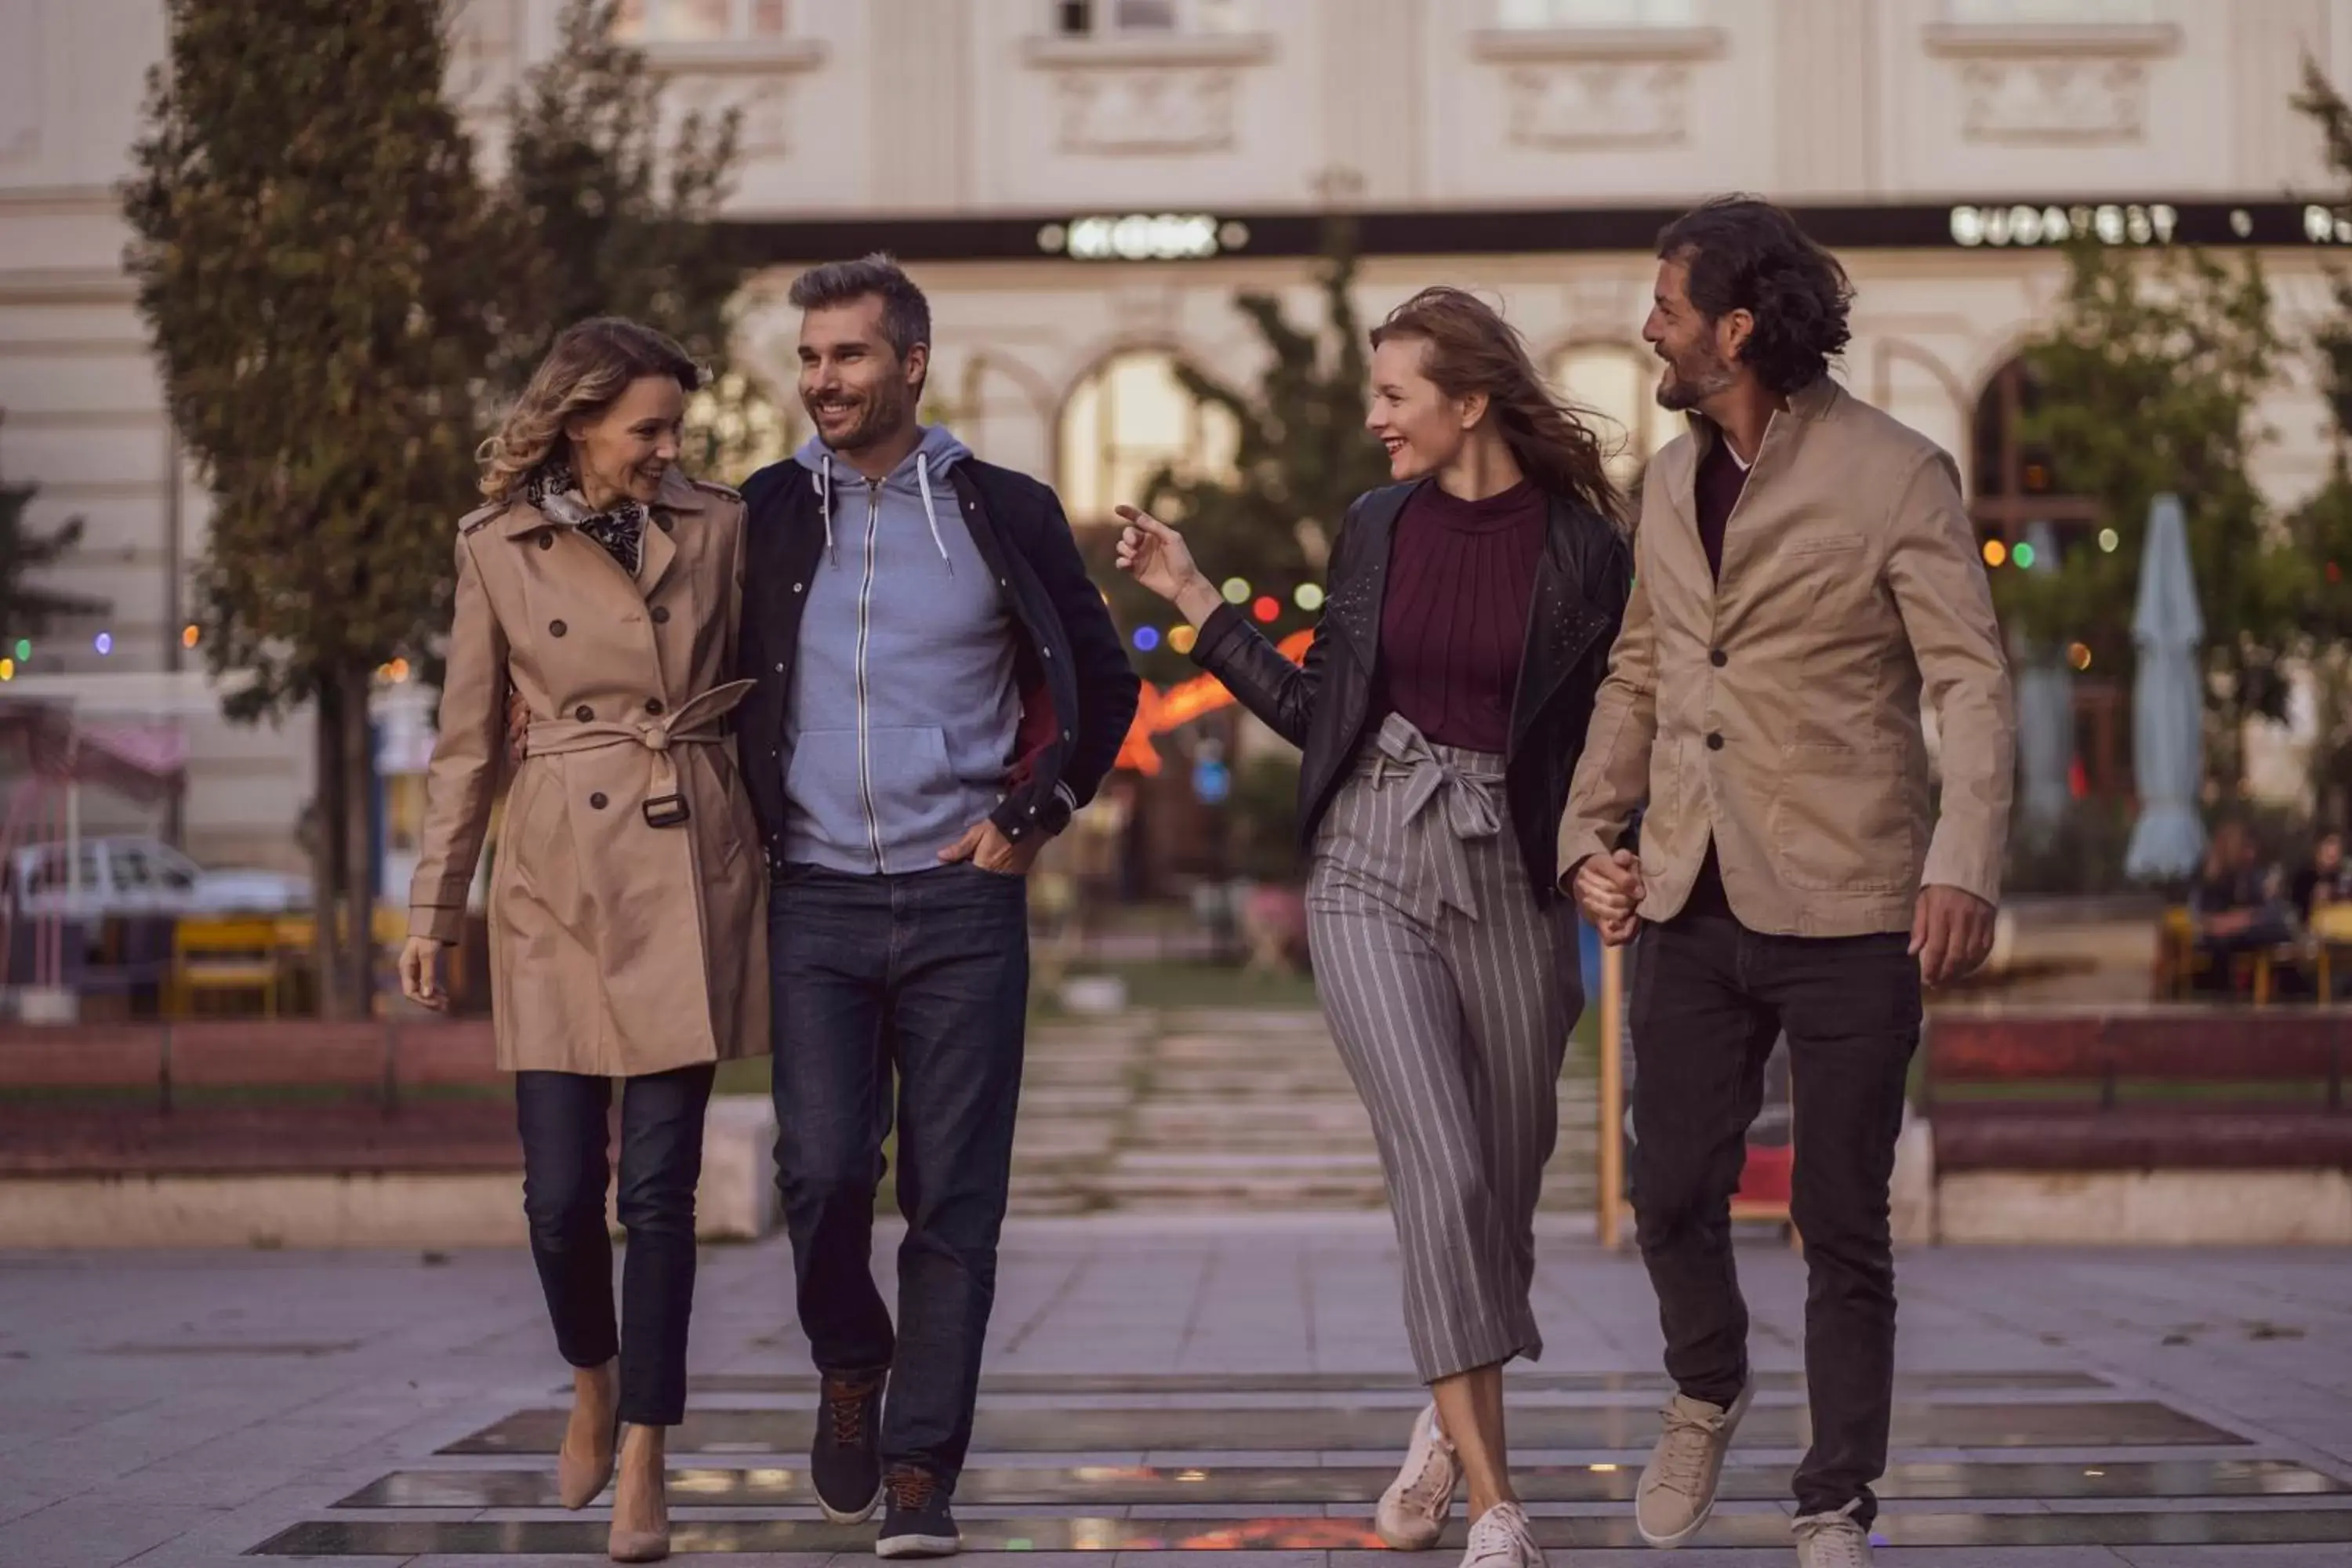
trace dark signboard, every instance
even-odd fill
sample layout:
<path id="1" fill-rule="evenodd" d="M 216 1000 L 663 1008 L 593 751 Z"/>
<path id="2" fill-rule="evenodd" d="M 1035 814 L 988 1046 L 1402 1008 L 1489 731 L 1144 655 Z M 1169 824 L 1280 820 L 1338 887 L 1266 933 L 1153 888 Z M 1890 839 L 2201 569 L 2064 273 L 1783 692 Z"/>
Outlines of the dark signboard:
<path id="1" fill-rule="evenodd" d="M 1317 255 L 1323 241 L 1325 216 L 1305 211 L 1265 213 L 1151 210 L 1026 216 L 868 217 L 835 220 L 737 219 L 722 224 L 723 243 L 740 259 L 757 266 L 806 262 L 887 250 L 908 261 L 1063 260 L 1074 266 L 1113 268 L 1141 263 L 1210 263 L 1223 258 L 1292 258 Z M 1811 236 L 1832 248 L 1997 252 L 2054 247 L 2078 237 L 2107 245 L 2301 247 L 2352 246 L 2352 207 L 2298 201 L 2169 201 L 2154 198 L 2024 199 L 1990 196 L 1958 203 L 1799 206 L 1791 209 Z M 1448 256 L 1649 252 L 1660 229 L 1683 209 L 1672 206 L 1375 210 L 1355 213 L 1360 248 L 1369 256 Z"/>

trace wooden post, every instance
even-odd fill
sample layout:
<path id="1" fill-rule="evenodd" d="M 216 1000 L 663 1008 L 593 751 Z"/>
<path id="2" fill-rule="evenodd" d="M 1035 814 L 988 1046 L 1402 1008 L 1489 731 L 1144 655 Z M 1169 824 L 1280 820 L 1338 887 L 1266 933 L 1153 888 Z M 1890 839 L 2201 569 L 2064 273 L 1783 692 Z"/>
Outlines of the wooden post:
<path id="1" fill-rule="evenodd" d="M 1623 1134 L 1624 1094 L 1622 1068 L 1624 948 L 1618 946 L 1602 947 L 1600 1018 L 1599 1100 L 1600 1104 L 1598 1238 L 1602 1247 L 1614 1250 L 1621 1245 L 1623 1216 L 1624 1160 Z"/>

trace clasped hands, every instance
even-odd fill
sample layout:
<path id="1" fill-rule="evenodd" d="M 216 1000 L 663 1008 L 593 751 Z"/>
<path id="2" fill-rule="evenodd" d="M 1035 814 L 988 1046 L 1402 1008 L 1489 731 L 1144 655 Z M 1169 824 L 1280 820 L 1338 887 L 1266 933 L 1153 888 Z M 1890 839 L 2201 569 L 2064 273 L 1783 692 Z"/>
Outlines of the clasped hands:
<path id="1" fill-rule="evenodd" d="M 1938 986 L 1974 972 L 1990 955 L 1995 934 L 1995 906 L 1958 888 L 1937 884 L 1922 888 L 1917 900 L 1908 952 L 1918 960 L 1924 983 Z M 1635 853 L 1621 848 L 1607 855 L 1590 855 L 1578 865 L 1571 884 L 1580 909 L 1609 946 L 1622 945 L 1633 940 L 1643 922 L 1637 910 L 1647 891 L 1641 864 Z"/>

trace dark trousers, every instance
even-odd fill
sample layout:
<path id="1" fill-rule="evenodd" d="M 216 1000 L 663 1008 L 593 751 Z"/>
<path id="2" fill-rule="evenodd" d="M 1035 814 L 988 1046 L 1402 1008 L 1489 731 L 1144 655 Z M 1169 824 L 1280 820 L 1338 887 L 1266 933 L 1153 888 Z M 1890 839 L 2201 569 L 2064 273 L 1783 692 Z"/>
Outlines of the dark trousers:
<path id="1" fill-rule="evenodd" d="M 822 1373 L 892 1370 L 879 1443 L 885 1463 L 919 1466 L 951 1490 L 968 1449 L 1007 1195 L 1024 1044 L 1028 972 L 1025 881 L 961 865 L 899 876 L 856 876 L 795 865 L 779 874 L 770 900 L 779 1182 L 795 1261 L 799 1315 Z M 898 1253 L 898 1327 L 874 1282 L 870 1253 L 876 1198 L 886 1167 L 882 1146 L 895 1121 L 898 1142 L 897 1203 L 909 1227 Z"/>
<path id="2" fill-rule="evenodd" d="M 688 1337 L 696 1274 L 695 1198 L 701 1165 L 705 1114 L 716 1068 L 702 1065 L 623 1079 L 617 1215 L 627 1237 L 619 1321 L 615 1323 L 612 1250 L 605 1209 L 612 1079 L 566 1072 L 520 1071 L 516 1076 L 518 1121 L 524 1158 L 524 1204 L 533 1255 L 562 1354 L 572 1367 L 595 1367 L 620 1356 L 619 1419 L 635 1425 L 675 1426 L 684 1415 Z"/>
<path id="3" fill-rule="evenodd" d="M 1865 1524 L 1876 1512 L 1870 1485 L 1885 1471 L 1896 1325 L 1888 1195 L 1908 1064 L 1920 1035 L 1921 984 L 1906 932 L 1834 940 L 1783 937 L 1748 931 L 1727 913 L 1690 912 L 1643 933 L 1633 977 L 1633 1194 L 1640 1245 L 1658 1300 L 1669 1373 L 1685 1395 L 1726 1405 L 1746 1384 L 1748 1316 L 1736 1279 L 1728 1207 L 1744 1163 L 1744 1134 L 1759 1110 L 1765 1065 L 1779 1032 L 1789 1036 L 1794 1144 L 1792 1218 L 1802 1238 L 1808 1271 L 1805 1354 L 1813 1441 L 1794 1479 L 1801 1512 L 1832 1511 L 1859 1498 Z"/>

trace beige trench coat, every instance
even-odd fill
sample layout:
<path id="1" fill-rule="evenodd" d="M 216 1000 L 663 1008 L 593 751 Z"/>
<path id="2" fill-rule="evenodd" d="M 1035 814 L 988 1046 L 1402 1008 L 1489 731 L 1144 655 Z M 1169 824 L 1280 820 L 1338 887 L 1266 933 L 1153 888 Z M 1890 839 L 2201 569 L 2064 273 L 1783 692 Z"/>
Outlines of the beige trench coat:
<path id="1" fill-rule="evenodd" d="M 494 1028 L 500 1068 L 631 1077 L 765 1051 L 769 1038 L 764 861 L 722 719 L 742 690 L 730 682 L 740 621 L 746 509 L 734 493 L 670 472 L 655 504 L 635 582 L 602 546 L 519 500 L 467 516 L 457 541 L 455 612 L 410 911 L 411 934 L 456 941 L 486 832 L 504 748 L 509 687 L 521 696 L 532 718 L 528 751 L 510 788 L 490 891 Z"/>
<path id="2" fill-rule="evenodd" d="M 1922 883 L 1951 886 L 1997 902 L 2011 807 L 2016 721 L 2003 643 L 1952 460 L 1924 437 L 1822 378 L 1772 416 L 1724 536 L 1719 580 L 1712 574 L 1696 528 L 1696 468 L 1715 433 L 1701 421 L 1654 457 L 1643 485 L 1633 588 L 1570 795 L 1559 842 L 1562 870 L 1616 847 L 1636 807 L 1645 805 L 1638 854 L 1648 888 L 1639 913 L 1658 922 L 1683 908 L 1713 841 L 1732 912 L 1751 931 L 1816 938 L 1908 931 Z M 1929 761 L 1920 719 L 1922 692 L 1940 713 L 1942 786 L 1939 807 L 1931 810 Z"/>

